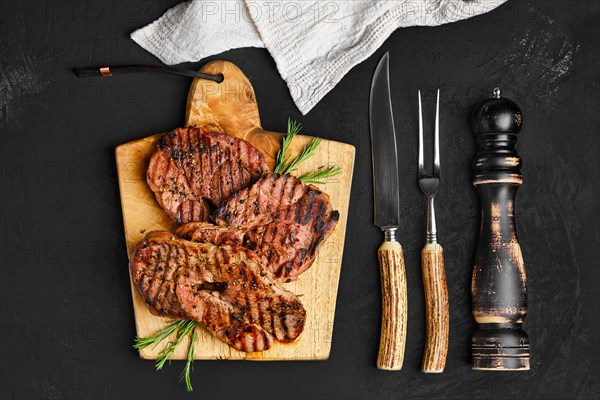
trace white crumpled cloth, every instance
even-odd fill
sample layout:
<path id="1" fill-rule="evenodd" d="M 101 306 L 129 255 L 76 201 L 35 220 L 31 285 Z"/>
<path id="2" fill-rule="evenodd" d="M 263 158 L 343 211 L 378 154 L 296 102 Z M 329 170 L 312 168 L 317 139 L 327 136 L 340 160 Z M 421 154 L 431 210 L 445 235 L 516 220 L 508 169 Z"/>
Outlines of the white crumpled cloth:
<path id="1" fill-rule="evenodd" d="M 306 114 L 339 82 L 350 69 L 367 58 L 377 50 L 393 31 L 400 27 L 441 25 L 485 13 L 499 6 L 507 0 L 379 0 L 309 1 L 196 0 L 181 3 L 170 9 L 159 19 L 131 34 L 131 38 L 166 64 L 174 64 L 197 60 L 235 48 L 250 47 L 266 47 L 274 59 L 281 76 L 287 83 L 292 97 L 302 114 Z"/>

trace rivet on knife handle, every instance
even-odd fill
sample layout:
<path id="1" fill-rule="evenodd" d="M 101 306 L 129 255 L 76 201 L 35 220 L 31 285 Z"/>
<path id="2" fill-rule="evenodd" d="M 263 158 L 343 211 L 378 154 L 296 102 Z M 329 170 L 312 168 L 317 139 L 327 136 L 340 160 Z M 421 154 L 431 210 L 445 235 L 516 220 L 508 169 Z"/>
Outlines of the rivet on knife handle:
<path id="1" fill-rule="evenodd" d="M 407 290 L 403 248 L 393 237 L 393 233 L 386 232 L 386 239 L 378 250 L 378 255 L 381 275 L 382 295 L 382 319 L 380 343 L 377 365 L 380 370 L 401 370 L 403 363 L 405 348 L 407 325 Z"/>

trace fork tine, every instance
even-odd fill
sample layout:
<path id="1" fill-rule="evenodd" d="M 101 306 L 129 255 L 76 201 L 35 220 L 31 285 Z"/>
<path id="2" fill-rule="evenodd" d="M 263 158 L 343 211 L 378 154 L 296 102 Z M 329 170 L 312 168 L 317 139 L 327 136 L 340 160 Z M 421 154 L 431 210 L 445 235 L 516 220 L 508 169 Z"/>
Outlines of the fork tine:
<path id="1" fill-rule="evenodd" d="M 440 89 L 438 89 L 437 94 L 436 118 L 435 123 L 434 149 L 434 171 L 439 172 L 440 165 L 439 144 L 439 127 L 440 95 Z"/>
<path id="2" fill-rule="evenodd" d="M 422 109 L 421 92 L 419 89 L 418 93 L 419 103 L 419 143 L 418 166 L 418 171 L 420 175 L 424 173 L 424 165 L 423 142 L 423 120 Z"/>

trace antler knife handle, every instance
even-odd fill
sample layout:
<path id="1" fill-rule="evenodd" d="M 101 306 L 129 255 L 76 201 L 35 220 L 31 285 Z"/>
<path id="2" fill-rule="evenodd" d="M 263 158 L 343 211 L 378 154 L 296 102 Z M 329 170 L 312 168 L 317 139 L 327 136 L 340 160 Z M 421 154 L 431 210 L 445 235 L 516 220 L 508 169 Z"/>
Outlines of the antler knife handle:
<path id="1" fill-rule="evenodd" d="M 407 326 L 407 290 L 404 258 L 402 246 L 393 239 L 384 241 L 377 252 L 380 266 L 382 290 L 382 320 L 379 352 L 377 362 L 377 367 L 382 370 L 400 370 L 403 364 Z"/>
<path id="2" fill-rule="evenodd" d="M 515 148 L 523 120 L 521 111 L 515 103 L 500 96 L 500 91 L 497 87 L 494 91 L 494 98 L 488 100 L 475 109 L 471 119 L 473 129 L 478 138 L 478 150 L 474 163 L 474 184 L 480 197 L 482 214 L 481 229 L 474 264 L 471 290 L 472 294 L 473 314 L 479 326 L 472 336 L 472 352 L 473 370 L 529 370 L 529 339 L 522 326 L 527 310 L 527 291 L 524 265 L 515 225 L 515 200 L 518 189 L 522 183 L 521 160 Z"/>

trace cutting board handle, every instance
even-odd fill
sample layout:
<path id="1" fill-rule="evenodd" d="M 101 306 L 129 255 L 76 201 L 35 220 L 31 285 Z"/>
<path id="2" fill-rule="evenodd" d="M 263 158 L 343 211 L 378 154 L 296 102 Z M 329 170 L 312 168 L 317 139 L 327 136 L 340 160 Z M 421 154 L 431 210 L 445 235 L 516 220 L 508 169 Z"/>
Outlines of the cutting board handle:
<path id="1" fill-rule="evenodd" d="M 281 135 L 262 129 L 255 93 L 252 85 L 247 77 L 235 64 L 226 61 L 218 60 L 204 65 L 199 71 L 208 74 L 222 74 L 224 78 L 223 82 L 219 83 L 196 78 L 191 85 L 187 102 L 185 126 L 207 126 L 235 137 L 246 140 L 261 151 L 265 156 L 267 164 L 273 169 L 275 162 L 275 157 L 280 147 Z"/>

